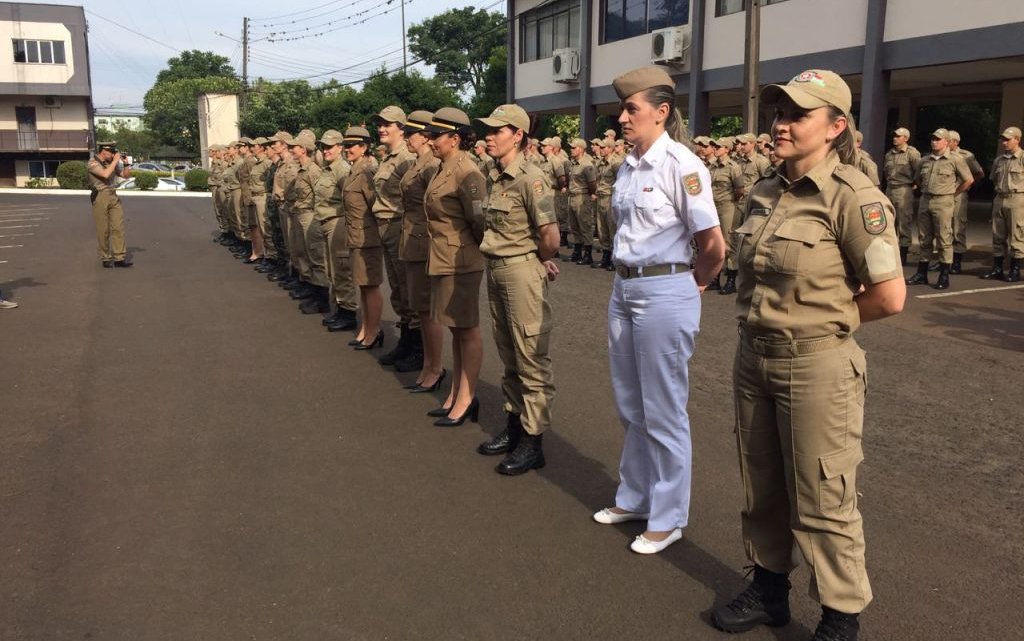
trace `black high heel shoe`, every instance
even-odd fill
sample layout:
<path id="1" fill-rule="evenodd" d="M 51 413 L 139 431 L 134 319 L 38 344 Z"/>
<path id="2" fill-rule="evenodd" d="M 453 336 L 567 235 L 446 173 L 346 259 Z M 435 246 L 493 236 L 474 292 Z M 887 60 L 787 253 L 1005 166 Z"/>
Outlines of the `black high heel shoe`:
<path id="1" fill-rule="evenodd" d="M 353 347 L 355 350 L 360 351 L 370 350 L 383 345 L 384 337 L 384 333 L 382 329 L 378 333 L 375 339 L 369 344 L 365 344 L 359 343 Z"/>
<path id="2" fill-rule="evenodd" d="M 446 376 L 446 370 L 442 368 L 442 371 L 434 383 L 430 386 L 423 386 L 422 384 L 418 384 L 410 386 L 407 386 L 409 393 L 429 393 L 437 390 Z"/>
<path id="3" fill-rule="evenodd" d="M 351 347 L 355 347 L 361 344 L 362 344 L 362 340 L 358 338 L 356 338 L 349 341 L 348 341 L 347 345 Z"/>
<path id="4" fill-rule="evenodd" d="M 462 425 L 465 421 L 467 417 L 474 423 L 478 422 L 479 414 L 479 401 L 475 397 L 465 412 L 459 417 L 454 419 L 446 416 L 434 422 L 435 426 L 449 427 Z"/>
<path id="5" fill-rule="evenodd" d="M 430 410 L 426 413 L 428 416 L 437 418 L 438 417 L 447 417 L 447 416 L 451 410 L 451 407 L 446 407 L 442 406 L 437 408 Z"/>

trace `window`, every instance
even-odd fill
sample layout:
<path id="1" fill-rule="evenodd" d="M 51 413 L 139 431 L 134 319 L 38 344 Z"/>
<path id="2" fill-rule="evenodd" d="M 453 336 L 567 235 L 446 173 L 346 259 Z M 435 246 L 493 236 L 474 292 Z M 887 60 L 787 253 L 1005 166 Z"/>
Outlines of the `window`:
<path id="1" fill-rule="evenodd" d="M 51 178 L 56 177 L 57 169 L 62 161 L 56 161 L 48 160 L 46 161 L 29 161 L 29 174 L 31 178 Z"/>
<path id="2" fill-rule="evenodd" d="M 14 62 L 19 63 L 44 64 L 66 64 L 65 47 L 63 41 L 31 40 L 15 39 L 13 42 Z"/>
<path id="3" fill-rule="evenodd" d="M 528 62 L 550 57 L 555 49 L 571 47 L 579 47 L 580 37 L 580 7 L 579 0 L 556 0 L 556 1 L 526 12 L 520 17 L 520 62 Z"/>
<path id="4" fill-rule="evenodd" d="M 743 11 L 745 10 L 746 0 L 716 0 L 716 17 L 719 17 Z M 760 0 L 761 6 L 779 3 L 786 0 Z"/>
<path id="5" fill-rule="evenodd" d="M 688 24 L 690 11 L 690 0 L 603 0 L 603 42 L 608 43 L 645 34 L 664 27 Z"/>

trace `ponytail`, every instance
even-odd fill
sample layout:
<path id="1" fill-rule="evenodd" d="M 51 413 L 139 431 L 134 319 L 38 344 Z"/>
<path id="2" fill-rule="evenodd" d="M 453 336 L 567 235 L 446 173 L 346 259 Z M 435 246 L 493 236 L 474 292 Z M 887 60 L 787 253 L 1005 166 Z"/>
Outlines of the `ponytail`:
<path id="1" fill-rule="evenodd" d="M 664 103 L 669 105 L 669 115 L 665 123 L 665 129 L 672 140 L 689 146 L 690 142 L 689 135 L 684 123 L 682 115 L 675 103 L 676 99 L 674 88 L 667 86 L 657 86 L 644 91 L 644 98 L 650 104 L 656 107 Z"/>

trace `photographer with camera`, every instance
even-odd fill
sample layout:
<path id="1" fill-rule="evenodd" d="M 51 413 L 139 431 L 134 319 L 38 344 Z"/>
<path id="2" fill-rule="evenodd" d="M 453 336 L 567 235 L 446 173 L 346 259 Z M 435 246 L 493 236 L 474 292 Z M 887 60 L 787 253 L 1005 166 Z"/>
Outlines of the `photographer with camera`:
<path id="1" fill-rule="evenodd" d="M 125 168 L 115 142 L 98 142 L 97 151 L 87 165 L 91 192 L 91 199 L 102 263 L 103 268 L 124 267 L 131 267 L 133 263 L 126 257 L 126 245 L 124 237 L 124 214 L 121 202 L 116 192 L 117 177 L 128 178 L 131 174 L 130 169 Z"/>

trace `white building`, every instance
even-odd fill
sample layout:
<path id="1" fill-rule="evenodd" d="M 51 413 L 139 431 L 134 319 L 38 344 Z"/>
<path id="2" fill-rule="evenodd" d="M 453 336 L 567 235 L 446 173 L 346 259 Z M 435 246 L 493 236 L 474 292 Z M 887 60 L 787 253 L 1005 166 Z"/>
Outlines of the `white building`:
<path id="1" fill-rule="evenodd" d="M 888 145 L 888 131 L 896 122 L 914 131 L 917 105 L 965 102 L 999 102 L 1001 126 L 1024 124 L 1024 0 L 816 0 L 760 0 L 759 84 L 783 83 L 806 68 L 826 68 L 842 74 L 854 91 L 854 109 L 865 136 L 865 147 L 877 155 Z M 616 113 L 617 101 L 611 83 L 615 76 L 661 57 L 676 79 L 681 106 L 696 134 L 708 133 L 711 115 L 742 114 L 745 41 L 745 0 L 508 0 L 508 14 L 516 17 L 510 22 L 509 93 L 514 100 L 529 111 L 544 113 L 581 113 L 585 137 L 590 139 L 595 115 Z M 667 45 L 660 56 L 653 55 L 654 38 Z M 673 55 L 672 42 L 681 42 L 682 55 Z"/>
<path id="2" fill-rule="evenodd" d="M 111 131 L 127 130 L 130 131 L 139 131 L 143 129 L 143 113 L 139 111 L 112 108 L 108 109 L 102 109 L 98 108 L 94 110 L 94 116 L 93 120 L 95 128 L 101 128 Z"/>
<path id="3" fill-rule="evenodd" d="M 82 7 L 0 2 L 0 43 L 8 43 L 0 48 L 0 186 L 24 185 L 30 177 L 53 177 L 60 162 L 71 159 L 87 159 L 92 146 L 91 83 L 84 11 Z"/>

